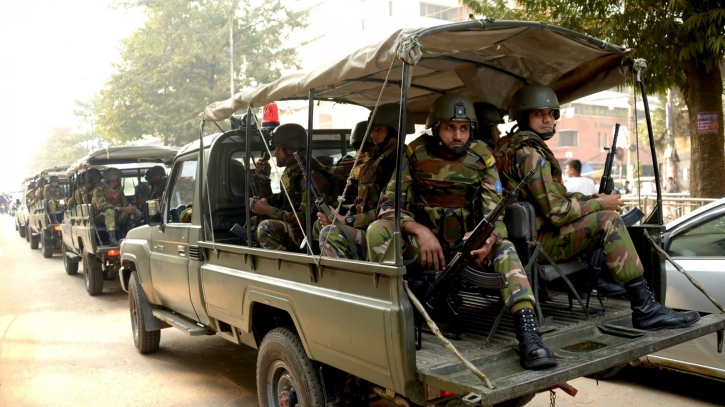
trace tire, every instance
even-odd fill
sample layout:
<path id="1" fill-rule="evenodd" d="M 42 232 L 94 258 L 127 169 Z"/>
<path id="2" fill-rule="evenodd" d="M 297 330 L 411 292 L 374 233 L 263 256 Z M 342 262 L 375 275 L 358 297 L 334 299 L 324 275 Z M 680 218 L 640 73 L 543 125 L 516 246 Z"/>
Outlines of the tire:
<path id="1" fill-rule="evenodd" d="M 598 372 L 594 374 L 589 375 L 586 377 L 593 378 L 604 380 L 613 378 L 620 373 L 624 368 L 628 366 L 628 363 L 623 363 L 625 364 L 616 365 Z"/>
<path id="2" fill-rule="evenodd" d="M 84 257 L 83 267 L 86 289 L 89 295 L 94 296 L 101 294 L 103 290 L 103 275 L 100 263 L 97 260 L 93 254 L 85 254 Z"/>
<path id="3" fill-rule="evenodd" d="M 55 246 L 55 241 L 47 238 L 47 234 L 44 230 L 41 235 L 42 237 L 42 241 L 41 239 L 42 247 L 42 253 L 44 258 L 51 258 L 53 255 L 54 250 Z"/>
<path id="4" fill-rule="evenodd" d="M 66 254 L 67 252 L 66 246 L 65 246 L 64 242 L 61 243 L 62 247 L 62 248 L 61 252 L 63 256 L 64 262 L 64 266 L 65 270 L 68 275 L 76 275 L 78 271 L 78 262 L 74 262 L 70 261 L 70 260 Z"/>
<path id="5" fill-rule="evenodd" d="M 27 242 L 30 242 L 31 233 L 30 231 L 29 224 L 26 224 L 24 227 L 25 233 L 25 237 Z"/>
<path id="6" fill-rule="evenodd" d="M 40 240 L 40 236 L 31 236 L 33 235 L 29 233 L 30 235 L 30 248 L 34 250 L 39 249 Z M 27 231 L 30 232 L 30 229 Z"/>
<path id="7" fill-rule="evenodd" d="M 18 230 L 21 238 L 25 238 L 26 236 L 26 227 L 24 226 L 18 226 Z"/>
<path id="8" fill-rule="evenodd" d="M 140 294 L 141 287 L 136 276 L 136 272 L 132 272 L 129 279 L 128 286 L 130 315 L 131 319 L 134 344 L 140 354 L 146 354 L 152 353 L 158 351 L 160 340 L 160 330 L 146 331 L 145 324 L 141 309 Z"/>
<path id="9" fill-rule="evenodd" d="M 291 387 L 299 403 L 290 400 L 289 406 L 296 404 L 307 407 L 320 407 L 324 406 L 324 400 L 321 383 L 313 362 L 309 360 L 298 336 L 292 329 L 283 327 L 272 330 L 265 336 L 259 349 L 257 363 L 257 386 L 259 403 L 261 407 L 280 407 L 279 397 L 285 386 Z"/>
<path id="10" fill-rule="evenodd" d="M 501 403 L 495 404 L 494 407 L 522 407 L 526 405 L 533 400 L 536 394 L 532 392 L 531 394 L 527 394 Z"/>
<path id="11" fill-rule="evenodd" d="M 18 225 L 19 224 L 15 223 L 15 230 L 18 231 L 19 229 Z"/>

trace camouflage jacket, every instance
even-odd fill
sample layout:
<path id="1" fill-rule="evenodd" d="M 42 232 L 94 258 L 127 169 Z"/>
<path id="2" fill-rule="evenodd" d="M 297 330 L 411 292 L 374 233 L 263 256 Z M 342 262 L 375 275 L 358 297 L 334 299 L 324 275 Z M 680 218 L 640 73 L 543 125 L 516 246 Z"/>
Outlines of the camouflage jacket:
<path id="1" fill-rule="evenodd" d="M 28 189 L 26 192 L 26 196 L 27 204 L 29 205 L 33 203 L 35 198 L 35 190 L 33 189 Z"/>
<path id="2" fill-rule="evenodd" d="M 436 235 L 444 250 L 452 249 L 465 233 L 472 231 L 478 221 L 488 214 L 502 199 L 502 186 L 496 168 L 492 150 L 483 143 L 471 141 L 468 153 L 455 160 L 443 158 L 436 154 L 437 143 L 431 135 L 423 135 L 408 145 L 403 162 L 401 193 L 401 227 L 412 221 L 425 225 Z M 379 218 L 394 221 L 395 175 L 394 173 L 379 203 Z M 494 232 L 500 241 L 508 237 L 502 214 L 499 218 Z"/>
<path id="3" fill-rule="evenodd" d="M 52 199 L 57 200 L 65 197 L 63 189 L 60 185 L 55 187 L 51 186 L 53 185 L 47 184 L 43 189 L 43 195 L 45 199 Z"/>
<path id="4" fill-rule="evenodd" d="M 349 155 L 345 155 L 332 167 L 331 171 L 334 177 L 337 182 L 340 193 L 344 191 L 348 178 L 355 163 L 355 157 Z M 345 202 L 352 202 L 358 195 L 358 177 L 362 166 L 366 163 L 369 158 L 366 154 L 362 154 L 358 159 L 357 165 L 353 173 L 353 177 L 351 179 L 351 184 L 347 189 L 345 196 Z"/>
<path id="5" fill-rule="evenodd" d="M 528 171 L 542 163 L 536 172 L 527 188 L 523 188 L 519 199 L 531 202 L 536 209 L 536 226 L 538 231 L 544 231 L 570 223 L 581 217 L 604 209 L 602 201 L 579 193 L 573 194 L 568 193 L 562 179 L 562 169 L 557 159 L 542 139 L 534 133 L 529 131 L 519 131 L 512 135 L 501 138 L 496 147 L 496 157 L 498 170 L 507 187 L 512 190 L 523 178 Z"/>
<path id="6" fill-rule="evenodd" d="M 43 193 L 43 189 L 42 187 L 38 187 L 37 189 L 36 187 L 34 194 L 34 198 L 35 202 L 39 202 L 39 201 L 44 199 Z"/>
<path id="7" fill-rule="evenodd" d="M 369 161 L 363 167 L 358 178 L 358 196 L 355 202 L 353 221 L 353 226 L 362 229 L 366 229 L 368 225 L 377 219 L 377 206 L 380 200 L 381 195 L 390 181 L 392 175 L 395 171 L 397 162 L 397 138 L 388 141 L 385 146 L 376 146 Z"/>
<path id="8" fill-rule="evenodd" d="M 95 186 L 92 192 L 92 201 L 93 209 L 99 213 L 104 212 L 108 209 L 114 209 L 118 207 L 123 207 L 128 205 L 128 202 L 120 186 L 115 189 L 111 188 L 107 183 L 102 182 Z"/>
<path id="9" fill-rule="evenodd" d="M 275 207 L 269 218 L 284 221 L 293 225 L 297 225 L 298 223 L 292 208 L 296 211 L 303 228 L 305 226 L 306 218 L 306 196 L 308 188 L 304 183 L 304 175 L 298 163 L 294 163 L 286 167 L 281 177 L 281 182 L 288 191 L 292 206 L 285 195 L 283 190 L 271 199 L 272 203 Z M 331 171 L 317 160 L 312 157 L 312 170 L 315 172 L 313 176 L 321 192 L 325 195 L 325 199 L 329 206 L 335 208 L 337 202 L 337 192 L 334 183 L 334 179 Z M 313 215 L 317 212 L 317 208 L 313 207 L 311 211 Z M 311 198 L 314 203 L 314 195 Z"/>
<path id="10" fill-rule="evenodd" d="M 152 186 L 153 188 L 152 199 L 161 199 L 163 195 L 163 193 L 167 183 L 168 177 L 165 176 L 155 181 Z"/>

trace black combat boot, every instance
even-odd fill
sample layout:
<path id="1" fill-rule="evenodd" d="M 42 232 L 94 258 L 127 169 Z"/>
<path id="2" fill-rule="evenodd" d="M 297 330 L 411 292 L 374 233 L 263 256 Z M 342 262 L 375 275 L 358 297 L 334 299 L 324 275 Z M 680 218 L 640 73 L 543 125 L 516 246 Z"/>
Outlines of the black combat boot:
<path id="1" fill-rule="evenodd" d="M 50 214 L 49 216 L 52 224 L 57 224 L 59 223 L 57 219 L 56 214 L 52 213 L 54 214 Z"/>
<path id="2" fill-rule="evenodd" d="M 597 291 L 600 295 L 607 296 L 623 295 L 626 291 L 625 288 L 620 284 L 610 282 L 600 277 L 597 282 Z"/>
<path id="3" fill-rule="evenodd" d="M 519 342 L 520 363 L 524 369 L 539 369 L 556 366 L 556 357 L 551 351 L 544 347 L 540 332 L 536 324 L 533 310 L 529 308 L 525 308 L 518 311 L 513 314 L 514 324 L 517 332 L 516 337 Z"/>
<path id="4" fill-rule="evenodd" d="M 117 246 L 120 244 L 116 237 L 116 233 L 115 230 L 111 230 L 113 231 L 108 231 L 109 243 L 109 244 L 113 246 Z"/>
<path id="5" fill-rule="evenodd" d="M 641 275 L 624 285 L 631 303 L 633 327 L 637 329 L 652 330 L 678 328 L 687 326 L 699 320 L 701 316 L 695 311 L 677 312 L 654 301 L 652 295 L 647 286 L 646 282 Z"/>

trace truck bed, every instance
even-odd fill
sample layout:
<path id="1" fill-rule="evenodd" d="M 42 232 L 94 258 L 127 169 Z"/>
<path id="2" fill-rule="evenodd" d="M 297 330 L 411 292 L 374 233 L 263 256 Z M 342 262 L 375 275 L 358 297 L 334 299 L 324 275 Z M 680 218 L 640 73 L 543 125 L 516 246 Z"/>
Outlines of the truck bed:
<path id="1" fill-rule="evenodd" d="M 537 391 L 638 358 L 657 351 L 725 328 L 725 314 L 712 314 L 685 328 L 655 331 L 643 331 L 632 328 L 629 301 L 620 299 L 605 299 L 606 312 L 592 313 L 589 320 L 576 302 L 570 311 L 566 294 L 554 294 L 541 307 L 548 324 L 542 326 L 544 343 L 557 355 L 558 365 L 553 368 L 536 371 L 521 369 L 518 359 L 518 348 L 511 316 L 505 313 L 490 344 L 486 344 L 486 339 L 501 306 L 497 297 L 465 296 L 461 313 L 463 321 L 459 340 L 454 338 L 456 326 L 448 321 L 437 321 L 442 331 L 456 348 L 493 382 L 494 388 L 489 389 L 440 343 L 424 324 L 421 349 L 415 353 L 419 378 L 426 383 L 438 388 L 469 397 L 471 401 L 485 405 L 495 404 L 521 395 Z M 599 309 L 598 301 L 592 297 L 590 308 Z"/>

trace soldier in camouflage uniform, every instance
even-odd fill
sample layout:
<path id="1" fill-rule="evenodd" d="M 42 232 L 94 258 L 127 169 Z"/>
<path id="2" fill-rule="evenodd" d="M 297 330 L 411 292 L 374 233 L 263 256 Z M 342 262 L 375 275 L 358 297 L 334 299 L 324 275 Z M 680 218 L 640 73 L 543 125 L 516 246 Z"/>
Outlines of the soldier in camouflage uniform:
<path id="1" fill-rule="evenodd" d="M 85 172 L 79 172 L 74 180 L 77 186 L 67 204 L 68 209 L 73 209 L 76 205 L 82 204 L 81 189 L 85 184 Z M 78 186 L 79 180 L 84 180 L 84 184 Z"/>
<path id="2" fill-rule="evenodd" d="M 47 206 L 50 218 L 53 224 L 58 224 L 59 222 L 57 219 L 56 213 L 58 209 L 58 200 L 68 200 L 65 196 L 62 188 L 59 184 L 59 176 L 50 176 L 49 181 L 51 182 L 44 187 L 43 194 L 44 197 L 47 201 Z"/>
<path id="3" fill-rule="evenodd" d="M 40 201 L 44 199 L 43 192 L 44 188 L 47 184 L 47 180 L 43 177 L 41 177 L 37 182 L 37 188 L 35 189 L 34 196 L 34 203 Z"/>
<path id="4" fill-rule="evenodd" d="M 152 199 L 161 199 L 163 195 L 164 190 L 166 186 L 168 177 L 167 176 L 164 167 L 157 165 L 146 171 L 145 176 L 146 181 L 152 186 L 153 190 Z"/>
<path id="5" fill-rule="evenodd" d="M 151 197 L 153 193 L 153 189 L 148 183 L 144 182 L 140 182 L 135 189 L 135 201 L 134 203 L 139 210 L 142 214 L 142 217 L 138 223 L 138 225 L 146 224 L 147 222 L 146 218 L 147 214 L 147 202 Z"/>
<path id="6" fill-rule="evenodd" d="M 378 262 L 382 260 L 393 237 L 394 205 L 396 199 L 401 199 L 401 227 L 405 237 L 404 260 L 412 273 L 433 269 L 437 272 L 445 267 L 457 244 L 468 236 L 480 219 L 488 214 L 502 199 L 502 188 L 492 151 L 487 145 L 472 138 L 472 129 L 476 127 L 477 119 L 472 102 L 464 95 L 448 94 L 439 97 L 432 105 L 426 121 L 426 127 L 432 129 L 432 135 L 422 135 L 407 146 L 401 174 L 401 196 L 395 197 L 396 179 L 394 174 L 379 204 L 379 220 L 370 225 L 367 234 L 370 261 Z M 556 365 L 556 359 L 553 353 L 544 347 L 533 313 L 534 296 L 514 246 L 508 239 L 502 213 L 493 232 L 482 248 L 472 251 L 471 255 L 478 260 L 479 267 L 484 267 L 485 262 L 492 264 L 492 271 L 504 274 L 510 284 L 499 291 L 506 307 L 513 314 L 519 342 L 521 366 L 528 369 L 539 369 Z"/>
<path id="7" fill-rule="evenodd" d="M 370 138 L 374 141 L 375 145 L 371 158 L 361 169 L 359 176 L 358 194 L 353 205 L 346 216 L 338 215 L 338 222 L 334 225 L 321 213 L 317 213 L 321 225 L 325 226 L 321 232 L 320 245 L 323 256 L 361 260 L 367 260 L 368 251 L 367 247 L 366 230 L 369 224 L 377 220 L 377 204 L 395 169 L 397 161 L 397 147 L 400 107 L 397 103 L 379 105 L 372 123 Z M 405 134 L 412 134 L 416 131 L 412 112 L 409 109 L 406 114 L 406 123 Z"/>
<path id="8" fill-rule="evenodd" d="M 355 151 L 361 155 L 357 158 L 357 164 L 354 163 L 356 159 L 355 155 L 346 154 L 330 169 L 337 182 L 339 191 L 343 191 L 350 176 L 353 166 L 356 165 L 353 175 L 350 179 L 351 183 L 347 188 L 344 199 L 344 203 L 351 203 L 358 195 L 358 178 L 360 170 L 370 157 L 370 154 L 373 150 L 375 145 L 371 136 L 367 138 L 363 147 L 362 143 L 367 129 L 368 121 L 361 121 L 356 125 L 351 134 L 350 142 Z"/>
<path id="9" fill-rule="evenodd" d="M 479 123 L 478 127 L 474 131 L 475 138 L 486 143 L 493 149 L 500 138 L 501 132 L 497 126 L 504 123 L 503 117 L 500 109 L 490 103 L 484 102 L 474 103 L 474 107 Z"/>
<path id="10" fill-rule="evenodd" d="M 120 185 L 121 171 L 116 168 L 106 168 L 103 175 L 104 181 L 97 185 L 93 190 L 92 204 L 96 214 L 95 222 L 98 224 L 104 223 L 109 237 L 109 243 L 114 246 L 119 244 L 116 234 L 116 223 L 128 224 L 128 229 L 135 227 L 137 222 L 141 220 L 141 212 L 134 206 L 129 204 Z"/>
<path id="11" fill-rule="evenodd" d="M 101 172 L 95 168 L 91 168 L 85 173 L 85 177 L 86 183 L 80 188 L 79 193 L 82 199 L 82 204 L 92 204 L 92 196 L 94 188 L 101 183 L 102 177 Z"/>
<path id="12" fill-rule="evenodd" d="M 34 202 L 35 191 L 36 187 L 36 183 L 35 181 L 31 181 L 28 185 L 26 189 L 26 204 L 27 206 L 31 206 Z"/>
<path id="13" fill-rule="evenodd" d="M 515 92 L 509 110 L 509 118 L 518 122 L 512 134 L 501 139 L 497 145 L 496 152 L 498 169 L 509 187 L 515 186 L 531 168 L 538 168 L 531 182 L 522 192 L 521 198 L 532 203 L 536 209 L 536 223 L 539 242 L 555 261 L 568 259 L 603 246 L 606 264 L 617 282 L 624 284 L 632 305 L 632 320 L 634 328 L 643 329 L 672 328 L 691 324 L 700 318 L 696 312 L 678 313 L 655 302 L 652 297 L 642 276 L 643 268 L 635 248 L 618 211 L 623 204 L 619 195 L 600 195 L 586 196 L 580 193 L 569 193 L 562 181 L 562 170 L 558 161 L 545 142 L 555 134 L 556 121 L 559 117 L 559 106 L 557 97 L 553 90 L 543 85 L 528 85 Z"/>
<path id="14" fill-rule="evenodd" d="M 264 198 L 255 200 L 252 205 L 252 211 L 255 215 L 266 218 L 258 224 L 257 233 L 260 247 L 275 250 L 298 250 L 303 240 L 303 234 L 300 224 L 304 228 L 306 224 L 306 195 L 308 191 L 303 180 L 303 170 L 299 165 L 293 155 L 296 151 L 304 161 L 306 155 L 307 137 L 306 129 L 297 124 L 285 124 L 276 128 L 272 133 L 272 141 L 275 148 L 274 153 L 278 167 L 286 167 L 280 179 L 289 194 L 291 205 L 283 191 L 271 198 L 272 205 Z M 316 159 L 312 158 L 313 177 L 331 208 L 337 204 L 333 176 L 329 170 Z M 268 165 L 260 160 L 257 164 L 257 171 L 263 171 Z"/>

